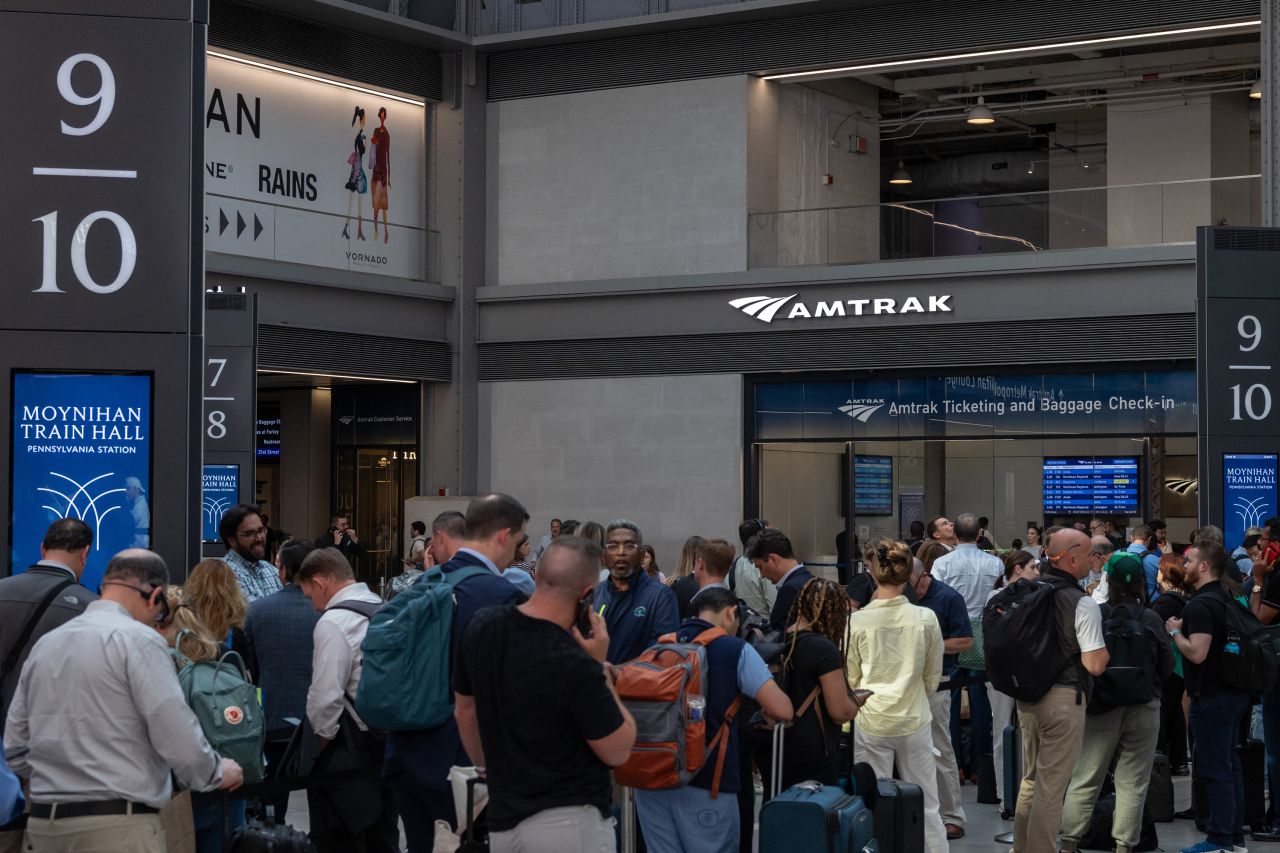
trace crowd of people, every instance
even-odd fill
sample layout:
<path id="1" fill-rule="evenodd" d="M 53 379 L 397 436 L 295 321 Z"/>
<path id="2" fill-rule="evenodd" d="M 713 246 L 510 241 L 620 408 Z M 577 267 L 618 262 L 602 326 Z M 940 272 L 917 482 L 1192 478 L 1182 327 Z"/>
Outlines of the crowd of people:
<path id="1" fill-rule="evenodd" d="M 1280 841 L 1275 801 L 1264 819 L 1248 815 L 1239 747 L 1257 712 L 1271 778 L 1280 778 L 1280 692 L 1251 695 L 1229 677 L 1237 608 L 1269 625 L 1280 613 L 1280 519 L 1251 530 L 1231 554 L 1214 526 L 1199 529 L 1185 548 L 1173 545 L 1160 522 L 1134 526 L 1124 538 L 1107 519 L 1027 531 L 1007 549 L 996 548 L 987 519 L 968 514 L 916 524 L 907 540 L 863 542 L 845 585 L 817 576 L 799 559 L 789 537 L 760 518 L 742 522 L 737 541 L 691 536 L 665 572 L 638 524 L 556 519 L 535 545 L 520 501 L 497 493 L 413 527 L 402 574 L 381 595 L 355 577 L 359 540 L 341 515 L 321 538 L 272 542 L 262 512 L 248 504 L 230 508 L 220 523 L 227 556 L 200 561 L 177 587 L 160 556 L 138 548 L 115 554 L 96 593 L 80 585 L 94 532 L 75 518 L 56 521 L 44 536 L 41 562 L 0 582 L 0 716 L 7 767 L 0 780 L 0 850 L 78 850 L 163 851 L 162 809 L 189 808 L 199 853 L 214 853 L 256 813 L 288 821 L 288 785 L 262 786 L 250 797 L 233 794 L 248 778 L 290 779 L 306 787 L 311 839 L 320 851 L 399 851 L 401 825 L 410 851 L 433 851 L 440 828 L 459 828 L 451 771 L 470 767 L 486 781 L 488 842 L 494 851 L 613 850 L 617 819 L 628 802 L 610 770 L 628 765 L 653 722 L 619 694 L 620 667 L 661 642 L 705 647 L 705 763 L 687 779 L 634 792 L 639 834 L 652 853 L 752 851 L 759 798 L 806 781 L 849 786 L 852 763 L 921 788 L 925 850 L 938 853 L 967 831 L 960 785 L 993 771 L 1002 815 L 1012 821 L 1016 853 L 1074 851 L 1082 844 L 1103 791 L 1115 790 L 1110 833 L 1119 853 L 1138 847 L 1156 754 L 1166 755 L 1173 775 L 1193 774 L 1207 838 L 1183 853 L 1241 853 L 1248 821 L 1255 841 Z M 443 639 L 452 711 L 430 725 L 382 731 L 361 716 L 367 635 L 381 608 L 407 605 L 446 582 L 451 610 Z M 235 656 L 261 697 L 262 752 L 239 762 L 219 752 L 178 677 L 183 665 Z M 983 655 L 984 630 L 1038 590 L 1049 600 L 1052 641 L 1027 643 L 1018 666 L 1048 677 L 1043 692 L 1027 695 Z M 1020 730 L 1021 771 L 1005 791 L 1005 727 Z M 228 726 L 248 724 L 252 708 L 226 710 Z M 782 727 L 782 764 L 774 764 L 774 727 Z"/>

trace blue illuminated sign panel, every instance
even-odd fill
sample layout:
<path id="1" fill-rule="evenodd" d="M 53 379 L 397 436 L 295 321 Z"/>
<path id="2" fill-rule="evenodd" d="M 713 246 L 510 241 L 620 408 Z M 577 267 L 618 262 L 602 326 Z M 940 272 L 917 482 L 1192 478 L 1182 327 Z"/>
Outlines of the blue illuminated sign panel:
<path id="1" fill-rule="evenodd" d="M 222 517 L 227 510 L 239 503 L 239 464 L 205 464 L 203 468 L 202 487 L 202 540 L 206 543 L 221 543 L 221 538 L 218 531 Z"/>
<path id="2" fill-rule="evenodd" d="M 112 555 L 129 547 L 151 547 L 152 376 L 144 374 L 106 374 L 14 372 L 12 380 L 11 515 L 12 535 L 11 569 L 18 573 L 40 560 L 40 545 L 49 523 L 64 517 L 82 518 L 93 531 L 95 538 L 81 583 L 95 590 Z"/>
<path id="3" fill-rule="evenodd" d="M 1230 550 L 1240 546 L 1249 527 L 1262 526 L 1267 519 L 1277 515 L 1277 454 L 1224 453 L 1223 458 L 1224 535 L 1226 547 Z"/>
<path id="4" fill-rule="evenodd" d="M 1087 457 L 1083 458 L 1045 458 L 1043 465 L 1044 511 L 1046 515 L 1058 514 L 1078 515 L 1087 514 L 1138 515 L 1139 511 L 1140 490 L 1137 457 Z"/>
<path id="5" fill-rule="evenodd" d="M 855 460 L 855 514 L 860 517 L 865 516 L 889 516 L 893 514 L 893 459 L 889 456 L 856 455 Z"/>

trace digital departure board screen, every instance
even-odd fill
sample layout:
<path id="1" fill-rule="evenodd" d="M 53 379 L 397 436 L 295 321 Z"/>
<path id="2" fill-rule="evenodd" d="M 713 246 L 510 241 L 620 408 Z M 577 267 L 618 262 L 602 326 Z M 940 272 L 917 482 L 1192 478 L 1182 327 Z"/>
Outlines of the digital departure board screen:
<path id="1" fill-rule="evenodd" d="M 1137 457 L 1078 457 L 1074 458 L 1045 458 L 1043 465 L 1044 511 L 1046 515 L 1057 514 L 1077 515 L 1087 514 L 1138 515 L 1140 509 L 1139 462 Z"/>
<path id="2" fill-rule="evenodd" d="M 855 515 L 860 517 L 865 516 L 889 516 L 893 514 L 893 459 L 889 456 L 874 456 L 856 455 L 855 460 Z"/>

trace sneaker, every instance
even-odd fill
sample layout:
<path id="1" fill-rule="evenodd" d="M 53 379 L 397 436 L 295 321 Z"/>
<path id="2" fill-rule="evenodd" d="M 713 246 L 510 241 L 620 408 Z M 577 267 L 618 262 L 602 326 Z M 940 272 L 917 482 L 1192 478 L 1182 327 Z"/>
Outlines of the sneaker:
<path id="1" fill-rule="evenodd" d="M 1234 846 L 1226 847 L 1206 840 L 1183 849 L 1180 853 L 1235 853 Z"/>
<path id="2" fill-rule="evenodd" d="M 1248 853 L 1248 849 L 1246 846 L 1237 844 L 1238 845 L 1234 845 L 1233 853 Z"/>

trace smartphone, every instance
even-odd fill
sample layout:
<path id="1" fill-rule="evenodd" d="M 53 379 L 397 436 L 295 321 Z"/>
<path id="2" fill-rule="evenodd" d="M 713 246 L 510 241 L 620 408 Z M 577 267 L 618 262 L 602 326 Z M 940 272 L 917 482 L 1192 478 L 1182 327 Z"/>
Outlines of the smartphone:
<path id="1" fill-rule="evenodd" d="M 1280 542 L 1271 541 L 1263 553 L 1262 559 L 1267 565 L 1272 565 L 1280 554 Z"/>
<path id="2" fill-rule="evenodd" d="M 592 600 L 594 596 L 594 590 L 586 594 L 580 599 L 577 616 L 575 624 L 580 634 L 585 638 L 590 638 L 593 633 L 590 617 L 592 606 Z"/>

